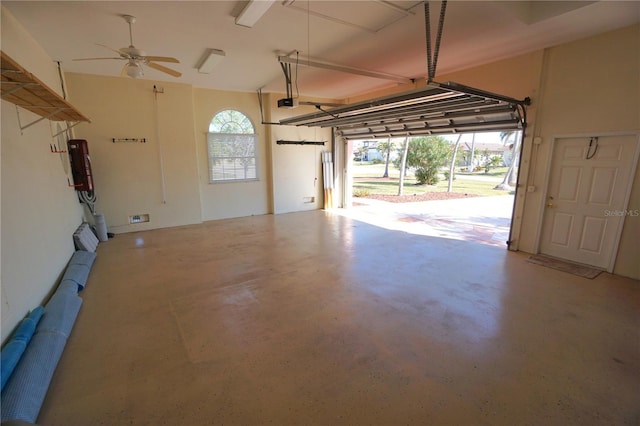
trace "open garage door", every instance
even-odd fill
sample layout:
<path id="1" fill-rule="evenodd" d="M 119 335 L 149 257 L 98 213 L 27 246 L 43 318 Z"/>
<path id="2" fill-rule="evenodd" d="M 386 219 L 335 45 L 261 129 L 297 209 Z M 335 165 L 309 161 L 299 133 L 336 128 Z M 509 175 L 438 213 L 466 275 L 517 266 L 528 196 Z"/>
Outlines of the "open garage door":
<path id="1" fill-rule="evenodd" d="M 519 100 L 491 93 L 454 83 L 442 83 L 430 82 L 425 87 L 402 93 L 347 105 L 304 115 L 281 120 L 279 124 L 318 127 L 333 127 L 339 136 L 347 140 L 374 139 L 394 137 L 448 134 L 490 131 L 523 130 L 526 125 L 525 105 L 529 104 L 529 99 Z"/>
<path id="2" fill-rule="evenodd" d="M 346 141 L 350 147 L 354 141 L 425 136 L 441 136 L 488 132 L 517 132 L 523 141 L 526 124 L 526 113 L 525 106 L 529 104 L 529 99 L 519 100 L 454 83 L 440 83 L 430 82 L 425 87 L 406 92 L 325 110 L 318 106 L 319 112 L 281 120 L 280 124 L 302 126 L 333 127 L 336 135 Z M 349 205 L 350 188 L 345 188 L 346 199 L 344 205 Z M 512 229 L 508 238 L 504 238 L 502 243 L 511 241 Z M 351 185 L 351 179 L 347 177 L 346 181 Z M 344 159 L 349 162 L 350 154 Z"/>

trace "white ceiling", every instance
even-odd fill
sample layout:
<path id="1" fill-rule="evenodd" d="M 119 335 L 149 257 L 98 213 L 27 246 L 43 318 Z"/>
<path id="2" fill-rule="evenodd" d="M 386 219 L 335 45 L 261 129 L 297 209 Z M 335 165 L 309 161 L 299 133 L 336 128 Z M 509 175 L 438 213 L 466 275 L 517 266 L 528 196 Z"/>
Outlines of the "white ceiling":
<path id="1" fill-rule="evenodd" d="M 134 45 L 149 55 L 178 57 L 180 64 L 165 64 L 183 73 L 179 79 L 148 68 L 144 77 L 154 81 L 176 81 L 200 87 L 237 91 L 285 92 L 285 79 L 276 56 L 297 50 L 301 55 L 342 65 L 414 78 L 425 78 L 427 66 L 423 1 L 309 1 L 296 0 L 288 6 L 277 0 L 253 28 L 237 26 L 235 20 L 247 1 L 38 1 L 2 1 L 2 7 L 8 9 L 54 60 L 60 61 L 64 71 L 119 76 L 123 61 L 71 61 L 75 58 L 112 56 L 112 52 L 96 44 L 103 44 L 117 49 L 129 45 L 128 25 L 119 15 L 128 14 L 138 18 L 133 27 Z M 640 22 L 640 1 L 448 1 L 441 48 L 437 71 L 441 74 L 594 35 Z M 297 87 L 301 96 L 341 99 L 397 84 L 389 81 L 326 70 L 299 67 Z M 210 74 L 199 74 L 196 68 L 209 48 L 224 50 L 227 56 Z M 432 30 L 435 35 L 441 2 L 433 1 L 431 5 Z"/>

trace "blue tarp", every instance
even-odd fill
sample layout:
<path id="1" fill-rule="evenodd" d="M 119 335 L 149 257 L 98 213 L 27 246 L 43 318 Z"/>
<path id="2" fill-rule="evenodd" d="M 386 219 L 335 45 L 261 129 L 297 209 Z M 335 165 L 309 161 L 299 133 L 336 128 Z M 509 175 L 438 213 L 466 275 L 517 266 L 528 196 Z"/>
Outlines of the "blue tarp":
<path id="1" fill-rule="evenodd" d="M 84 265 L 73 264 L 69 264 L 63 276 L 61 283 L 69 281 L 74 282 L 77 286 L 77 292 L 83 290 L 86 285 L 90 270 L 88 266 Z"/>
<path id="2" fill-rule="evenodd" d="M 69 282 L 74 282 L 77 286 L 77 292 L 81 291 L 85 288 L 88 278 L 90 270 L 96 258 L 96 253 L 81 250 L 77 250 L 73 255 L 70 260 L 67 268 L 63 276 L 61 283 Z"/>
<path id="3" fill-rule="evenodd" d="M 23 420 L 35 423 L 54 372 L 64 349 L 68 337 L 82 304 L 82 299 L 73 293 L 57 291 L 45 307 L 43 316 L 27 348 L 2 392 L 1 401 L 2 411 L 0 420 Z"/>
<path id="4" fill-rule="evenodd" d="M 35 423 L 50 383 L 66 343 L 66 336 L 53 332 L 44 332 L 34 335 L 21 360 L 3 391 L 1 400 L 2 408 L 1 418 L 3 422 L 10 420 L 23 420 L 28 422 Z"/>
<path id="5" fill-rule="evenodd" d="M 74 264 L 85 265 L 91 268 L 96 258 L 96 253 L 82 250 L 77 250 L 72 256 L 71 260 L 70 260 L 69 264 Z"/>
<path id="6" fill-rule="evenodd" d="M 77 294 L 70 291 L 64 291 L 64 288 L 59 288 L 46 305 L 43 317 L 37 328 L 36 334 L 46 331 L 61 333 L 65 338 L 69 336 L 75 322 L 82 300 Z"/>
<path id="7" fill-rule="evenodd" d="M 54 373 L 80 309 L 83 300 L 77 294 L 85 287 L 89 272 L 96 257 L 96 253 L 79 250 L 74 253 L 64 274 L 60 284 L 44 308 L 40 307 L 32 312 L 35 318 L 23 320 L 15 334 L 17 344 L 7 355 L 20 352 L 16 357 L 12 374 L 5 374 L 5 350 L 11 342 L 2 350 L 2 370 L 1 421 L 20 420 L 35 423 Z"/>
<path id="8" fill-rule="evenodd" d="M 21 322 L 16 330 L 13 334 L 8 342 L 2 350 L 0 359 L 1 375 L 1 389 L 3 389 L 8 380 L 22 356 L 34 333 L 37 325 L 43 315 L 44 309 L 41 305 L 35 309 Z"/>

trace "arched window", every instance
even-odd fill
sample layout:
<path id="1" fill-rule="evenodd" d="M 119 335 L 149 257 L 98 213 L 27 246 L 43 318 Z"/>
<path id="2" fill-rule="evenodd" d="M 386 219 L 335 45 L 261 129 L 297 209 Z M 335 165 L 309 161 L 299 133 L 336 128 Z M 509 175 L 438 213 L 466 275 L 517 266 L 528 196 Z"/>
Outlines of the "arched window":
<path id="1" fill-rule="evenodd" d="M 247 116 L 237 110 L 223 110 L 215 115 L 209 124 L 208 147 L 210 171 L 210 183 L 233 181 L 244 181 L 257 180 L 257 139 L 253 125 Z"/>

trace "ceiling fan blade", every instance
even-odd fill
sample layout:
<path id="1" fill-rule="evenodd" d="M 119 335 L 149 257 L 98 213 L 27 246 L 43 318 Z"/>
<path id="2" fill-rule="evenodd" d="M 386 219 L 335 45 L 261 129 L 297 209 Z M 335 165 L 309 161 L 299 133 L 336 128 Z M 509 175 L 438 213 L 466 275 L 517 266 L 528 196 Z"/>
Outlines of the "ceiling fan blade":
<path id="1" fill-rule="evenodd" d="M 149 62 L 145 65 L 147 65 L 150 67 L 160 71 L 166 73 L 175 77 L 180 77 L 182 74 L 179 72 L 153 62 Z"/>
<path id="2" fill-rule="evenodd" d="M 74 61 L 80 61 L 99 60 L 113 60 L 113 59 L 117 60 L 121 60 L 124 58 L 120 57 L 96 57 L 92 58 L 87 58 L 71 59 Z"/>
<path id="3" fill-rule="evenodd" d="M 172 57 L 154 56 L 145 56 L 146 60 L 151 61 L 161 62 L 180 63 L 178 59 Z"/>
<path id="4" fill-rule="evenodd" d="M 103 47 L 112 51 L 113 52 L 125 57 L 129 57 L 128 56 L 126 53 L 121 51 L 102 44 L 96 43 L 99 46 Z"/>

